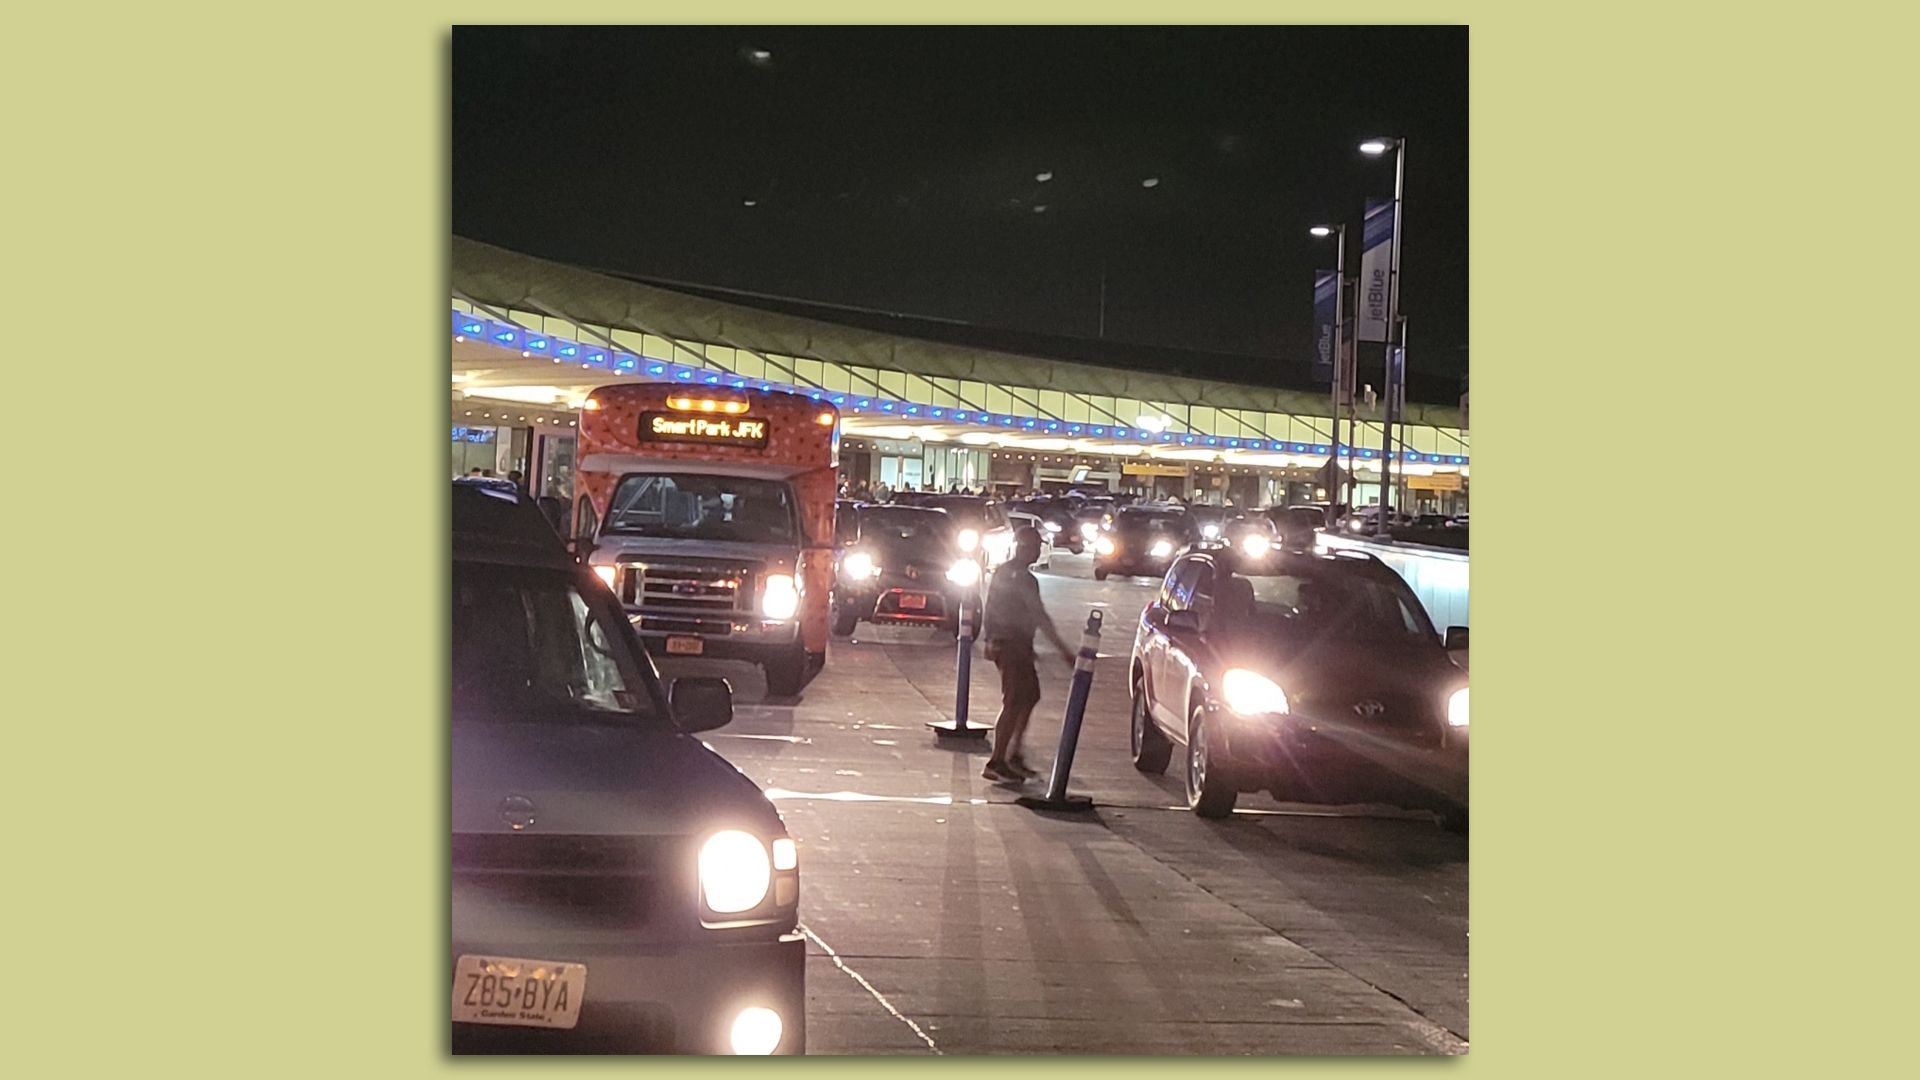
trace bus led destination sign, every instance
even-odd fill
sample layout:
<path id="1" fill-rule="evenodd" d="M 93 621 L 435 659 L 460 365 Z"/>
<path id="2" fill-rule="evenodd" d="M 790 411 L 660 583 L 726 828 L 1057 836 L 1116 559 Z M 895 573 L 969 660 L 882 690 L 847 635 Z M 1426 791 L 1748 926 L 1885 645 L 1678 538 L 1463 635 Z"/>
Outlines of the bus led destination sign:
<path id="1" fill-rule="evenodd" d="M 640 442 L 679 442 L 763 448 L 768 445 L 768 423 L 765 419 L 741 416 L 689 415 L 685 413 L 646 411 L 641 414 L 639 433 Z"/>

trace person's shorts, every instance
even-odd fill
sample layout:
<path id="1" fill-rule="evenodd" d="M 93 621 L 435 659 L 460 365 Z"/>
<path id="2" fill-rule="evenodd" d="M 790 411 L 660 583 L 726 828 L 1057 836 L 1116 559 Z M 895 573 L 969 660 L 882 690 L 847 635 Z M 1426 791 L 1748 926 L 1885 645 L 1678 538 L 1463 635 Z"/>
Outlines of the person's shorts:
<path id="1" fill-rule="evenodd" d="M 1035 652 L 1031 646 L 1007 640 L 994 640 L 989 642 L 988 656 L 999 668 L 1004 705 L 1013 708 L 1035 704 L 1041 699 L 1041 689 L 1037 673 Z"/>

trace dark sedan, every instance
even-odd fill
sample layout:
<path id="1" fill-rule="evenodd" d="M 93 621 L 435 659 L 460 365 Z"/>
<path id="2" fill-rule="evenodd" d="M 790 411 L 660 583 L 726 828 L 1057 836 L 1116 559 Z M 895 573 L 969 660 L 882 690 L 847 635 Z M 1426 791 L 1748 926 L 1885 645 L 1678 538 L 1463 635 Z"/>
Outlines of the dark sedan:
<path id="1" fill-rule="evenodd" d="M 1266 790 L 1282 801 L 1329 804 L 1380 801 L 1437 810 L 1451 828 L 1465 827 L 1468 725 L 1467 674 L 1454 664 L 1416 596 L 1392 570 L 1371 556 L 1349 551 L 1285 553 L 1259 561 L 1242 560 L 1230 551 L 1187 554 L 1169 570 L 1160 596 L 1143 611 L 1131 657 L 1132 759 L 1141 771 L 1160 774 L 1180 747 L 1190 808 L 1203 817 L 1225 816 L 1242 791 Z M 1464 627 L 1450 629 L 1449 636 L 1464 645 Z"/>
<path id="2" fill-rule="evenodd" d="M 1179 554 L 1192 543 L 1192 525 L 1183 511 L 1128 507 L 1117 512 L 1110 530 L 1095 538 L 1094 577 L 1103 581 L 1111 574 L 1133 575 L 1138 574 L 1161 575 Z"/>
<path id="3" fill-rule="evenodd" d="M 843 636 L 853 633 L 860 622 L 933 625 L 955 630 L 961 608 L 970 602 L 978 609 L 982 572 L 980 560 L 962 547 L 961 526 L 948 512 L 928 507 L 885 506 L 860 504 L 845 511 L 836 530 L 839 542 L 831 607 L 833 633 Z"/>

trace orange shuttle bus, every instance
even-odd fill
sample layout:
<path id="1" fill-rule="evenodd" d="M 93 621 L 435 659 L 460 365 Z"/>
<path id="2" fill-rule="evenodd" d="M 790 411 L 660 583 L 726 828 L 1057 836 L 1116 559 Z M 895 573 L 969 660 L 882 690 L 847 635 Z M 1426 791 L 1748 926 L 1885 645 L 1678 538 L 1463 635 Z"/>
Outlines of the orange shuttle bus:
<path id="1" fill-rule="evenodd" d="M 823 665 L 827 646 L 838 447 L 837 409 L 791 392 L 655 384 L 604 386 L 588 395 L 578 425 L 575 536 L 591 538 L 590 566 L 617 594 L 636 629 L 656 655 L 713 657 L 751 662 L 763 667 L 770 695 L 791 696 Z"/>

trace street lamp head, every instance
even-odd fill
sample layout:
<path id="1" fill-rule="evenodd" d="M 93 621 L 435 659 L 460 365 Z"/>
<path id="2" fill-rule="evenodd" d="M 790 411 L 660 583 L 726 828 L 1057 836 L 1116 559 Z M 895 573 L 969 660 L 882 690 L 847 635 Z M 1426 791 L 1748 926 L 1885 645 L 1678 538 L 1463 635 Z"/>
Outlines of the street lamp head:
<path id="1" fill-rule="evenodd" d="M 1393 148 L 1399 140 L 1388 138 L 1375 138 L 1361 143 L 1358 148 L 1362 153 L 1371 156 L 1378 156 Z"/>
<path id="2" fill-rule="evenodd" d="M 1323 225 L 1315 225 L 1308 230 L 1313 237 L 1324 238 L 1333 234 L 1334 230 L 1332 227 Z"/>

